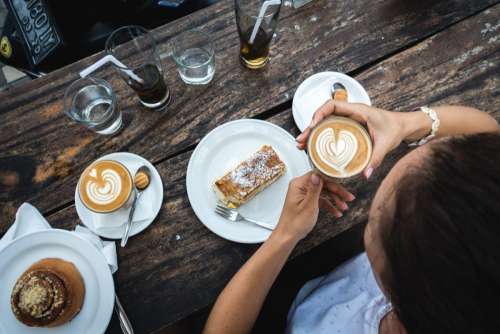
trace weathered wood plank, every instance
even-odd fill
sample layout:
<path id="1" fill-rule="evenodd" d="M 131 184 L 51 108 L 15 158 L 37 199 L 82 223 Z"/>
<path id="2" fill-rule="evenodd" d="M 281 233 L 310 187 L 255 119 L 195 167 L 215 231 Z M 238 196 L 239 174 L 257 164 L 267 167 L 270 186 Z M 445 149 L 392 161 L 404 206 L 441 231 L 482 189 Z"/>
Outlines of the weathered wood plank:
<path id="1" fill-rule="evenodd" d="M 457 104 L 473 106 L 497 115 L 500 110 L 499 99 L 500 95 L 500 7 L 498 5 L 480 14 L 476 17 L 458 25 L 445 32 L 434 36 L 406 51 L 396 55 L 361 74 L 357 78 L 368 87 L 370 95 L 378 106 L 386 109 L 403 111 L 414 110 L 425 104 Z M 388 91 L 398 92 L 393 100 L 384 98 Z"/>
<path id="2" fill-rule="evenodd" d="M 157 165 L 165 184 L 165 195 L 163 207 L 155 223 L 142 234 L 131 239 L 129 248 L 119 249 L 120 269 L 117 275 L 118 290 L 139 332 L 146 332 L 179 319 L 211 303 L 228 280 L 254 251 L 257 246 L 236 244 L 222 239 L 211 233 L 197 220 L 188 203 L 185 187 L 185 173 L 191 150 Z M 498 6 L 457 25 L 381 63 L 357 76 L 369 91 L 375 105 L 391 109 L 408 110 L 424 104 L 463 103 L 489 111 L 496 119 L 500 121 L 498 72 L 500 65 L 500 40 L 495 38 L 500 28 L 500 11 Z M 358 181 L 348 185 L 358 197 L 346 215 L 337 222 L 331 216 L 322 214 L 316 228 L 297 248 L 293 256 L 303 253 L 355 225 L 366 222 L 370 202 L 383 177 L 399 158 L 408 150 L 404 146 L 389 155 L 370 182 Z M 72 228 L 78 221 L 74 208 L 70 207 L 48 218 L 54 226 Z M 291 118 L 291 112 L 288 110 L 268 119 L 297 135 L 297 131 Z"/>
<path id="3" fill-rule="evenodd" d="M 62 111 L 62 97 L 64 88 L 75 78 L 78 70 L 95 60 L 97 55 L 71 65 L 48 76 L 0 95 L 0 216 L 0 233 L 4 231 L 7 223 L 12 220 L 16 207 L 23 201 L 29 200 L 45 212 L 70 202 L 78 176 L 88 163 L 102 154 L 118 151 L 129 151 L 140 154 L 155 162 L 191 147 L 207 132 L 222 122 L 243 117 L 255 117 L 290 100 L 297 85 L 307 76 L 319 70 L 333 69 L 348 72 L 359 68 L 436 32 L 498 1 L 490 0 L 472 1 L 409 1 L 361 0 L 345 2 L 317 0 L 311 5 L 296 11 L 285 7 L 272 51 L 273 61 L 264 71 L 254 72 L 243 69 L 237 59 L 238 40 L 235 27 L 232 0 L 227 0 L 156 30 L 167 70 L 166 79 L 174 94 L 174 102 L 166 112 L 159 113 L 144 110 L 138 106 L 136 97 L 110 69 L 102 71 L 102 76 L 111 82 L 120 99 L 120 105 L 126 116 L 128 125 L 118 136 L 110 137 L 97 136 L 81 127 L 69 123 Z M 200 27 L 211 34 L 215 41 L 217 53 L 217 71 L 213 82 L 207 87 L 186 87 L 178 78 L 169 55 L 168 39 L 191 27 Z"/>

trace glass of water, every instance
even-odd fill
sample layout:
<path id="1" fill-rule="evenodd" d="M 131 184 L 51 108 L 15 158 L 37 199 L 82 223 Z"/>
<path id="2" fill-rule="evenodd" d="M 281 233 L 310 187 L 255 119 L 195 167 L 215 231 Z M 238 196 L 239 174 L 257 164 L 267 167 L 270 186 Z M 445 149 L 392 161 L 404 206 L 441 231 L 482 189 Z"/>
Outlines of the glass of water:
<path id="1" fill-rule="evenodd" d="M 179 35 L 173 42 L 173 58 L 177 65 L 181 78 L 186 84 L 199 85 L 208 84 L 212 79 L 215 72 L 214 49 L 213 43 L 209 35 L 198 30 L 190 30 Z"/>
<path id="2" fill-rule="evenodd" d="M 64 97 L 64 112 L 73 120 L 100 134 L 110 135 L 116 132 L 121 128 L 122 122 L 122 114 L 118 107 L 116 97 L 109 83 L 101 79 L 88 77 L 78 79 L 74 82 L 66 89 Z"/>

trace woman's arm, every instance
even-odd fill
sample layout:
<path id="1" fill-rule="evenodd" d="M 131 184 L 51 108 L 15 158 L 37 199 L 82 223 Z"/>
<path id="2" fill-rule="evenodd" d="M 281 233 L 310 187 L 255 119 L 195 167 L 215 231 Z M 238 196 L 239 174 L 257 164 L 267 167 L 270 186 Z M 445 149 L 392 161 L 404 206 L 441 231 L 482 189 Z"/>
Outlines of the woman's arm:
<path id="1" fill-rule="evenodd" d="M 286 262 L 297 241 L 292 238 L 273 233 L 270 237 L 247 262 L 230 281 L 218 298 L 211 312 L 205 327 L 204 334 L 212 333 L 216 334 L 231 333 L 246 333 L 250 332 L 268 293 L 277 276 Z"/>
<path id="2" fill-rule="evenodd" d="M 374 143 L 372 157 L 364 172 L 367 179 L 376 168 L 381 164 L 386 154 L 396 148 L 403 140 L 409 142 L 418 140 L 428 135 L 431 130 L 431 119 L 422 112 L 393 112 L 361 104 L 330 100 L 317 110 L 309 127 L 305 129 L 303 133 L 297 137 L 297 145 L 299 149 L 305 149 L 310 130 L 330 114 L 349 117 L 367 126 Z M 436 112 L 440 121 L 440 126 L 437 132 L 436 137 L 460 134 L 468 134 L 482 132 L 499 131 L 499 126 L 495 119 L 486 113 L 473 108 L 458 106 L 441 106 L 433 108 Z"/>
<path id="3" fill-rule="evenodd" d="M 500 130 L 497 122 L 493 117 L 486 113 L 473 108 L 460 106 L 441 106 L 432 108 L 437 114 L 440 121 L 440 127 L 435 137 L 441 137 L 450 135 L 467 134 L 496 131 Z M 402 136 L 404 140 L 409 142 L 418 140 L 429 134 L 431 127 L 431 120 L 427 115 L 421 112 L 411 112 L 409 113 L 400 113 L 402 118 L 403 130 Z"/>
<path id="4" fill-rule="evenodd" d="M 204 330 L 205 334 L 242 333 L 250 332 L 263 304 L 268 292 L 296 244 L 311 231 L 317 220 L 319 209 L 318 204 L 323 185 L 323 181 L 316 175 L 310 172 L 291 181 L 286 198 L 284 207 L 278 225 L 269 238 L 245 264 L 231 280 L 219 296 L 210 314 Z"/>

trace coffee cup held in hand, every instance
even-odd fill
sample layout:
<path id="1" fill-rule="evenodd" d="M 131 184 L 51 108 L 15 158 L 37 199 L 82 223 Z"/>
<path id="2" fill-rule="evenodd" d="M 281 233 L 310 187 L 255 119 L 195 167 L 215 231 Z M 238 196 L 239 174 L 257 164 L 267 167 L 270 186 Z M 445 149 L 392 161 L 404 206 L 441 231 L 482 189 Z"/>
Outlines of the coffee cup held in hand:
<path id="1" fill-rule="evenodd" d="M 101 160 L 93 163 L 87 167 L 80 177 L 78 185 L 78 190 L 79 196 L 83 204 L 90 210 L 99 213 L 110 213 L 128 205 L 133 196 L 131 196 L 134 189 L 131 175 L 127 168 L 119 162 L 112 160 Z"/>
<path id="2" fill-rule="evenodd" d="M 372 152 L 372 144 L 370 136 L 364 127 L 357 122 L 349 118 L 337 116 L 331 116 L 325 119 L 312 130 L 308 140 L 307 146 L 309 157 L 314 169 L 324 176 L 329 178 L 342 179 L 352 177 L 362 172 L 366 167 L 370 160 Z"/>

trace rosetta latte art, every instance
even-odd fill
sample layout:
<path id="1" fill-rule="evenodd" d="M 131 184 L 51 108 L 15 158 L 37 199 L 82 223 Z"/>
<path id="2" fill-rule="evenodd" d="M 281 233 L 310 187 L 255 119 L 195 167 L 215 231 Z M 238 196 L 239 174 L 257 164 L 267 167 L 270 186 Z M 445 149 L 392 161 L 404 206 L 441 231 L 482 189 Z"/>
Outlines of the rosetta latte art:
<path id="1" fill-rule="evenodd" d="M 316 143 L 316 151 L 320 159 L 327 165 L 343 174 L 345 168 L 352 160 L 356 154 L 358 147 L 357 139 L 351 132 L 343 130 L 337 131 L 337 134 L 332 128 L 325 128 L 318 136 Z"/>
<path id="2" fill-rule="evenodd" d="M 96 169 L 92 169 L 89 174 L 92 178 L 87 181 L 86 187 L 86 191 L 88 196 L 90 200 L 96 204 L 103 205 L 108 204 L 112 202 L 119 196 L 121 192 L 122 184 L 121 179 L 119 175 L 115 170 L 109 169 L 105 169 L 97 171 Z"/>

